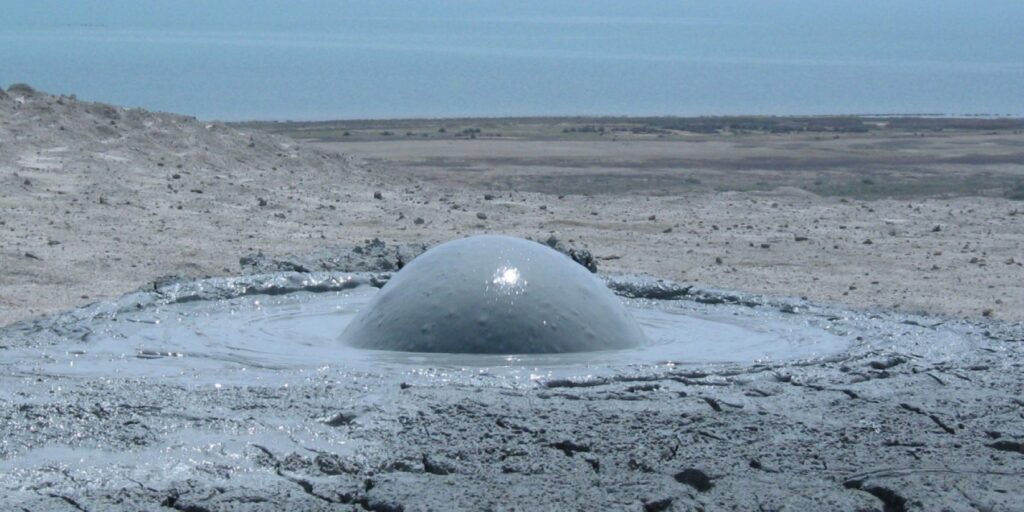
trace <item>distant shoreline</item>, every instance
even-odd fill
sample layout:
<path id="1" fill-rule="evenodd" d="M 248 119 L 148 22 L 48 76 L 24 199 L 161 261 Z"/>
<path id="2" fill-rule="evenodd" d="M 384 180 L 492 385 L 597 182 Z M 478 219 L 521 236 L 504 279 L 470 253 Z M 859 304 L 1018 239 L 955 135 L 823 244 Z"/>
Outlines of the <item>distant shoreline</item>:
<path id="1" fill-rule="evenodd" d="M 326 141 L 348 141 L 424 139 L 443 140 L 487 138 L 582 140 L 617 138 L 673 139 L 704 135 L 805 134 L 831 135 L 877 133 L 903 133 L 920 136 L 947 131 L 968 132 L 1024 132 L 1024 117 L 987 117 L 980 115 L 959 117 L 925 114 L 895 115 L 731 116 L 675 117 L 671 116 L 563 116 L 416 118 L 396 119 L 362 119 L 319 121 L 263 121 L 229 122 L 232 126 L 269 131 L 300 139 Z"/>
<path id="2" fill-rule="evenodd" d="M 228 124 L 238 125 L 255 124 L 304 124 L 369 123 L 440 122 L 447 121 L 578 121 L 582 120 L 599 122 L 649 120 L 674 120 L 685 121 L 708 120 L 766 119 L 783 120 L 846 119 L 904 119 L 955 120 L 974 119 L 990 121 L 1012 120 L 1024 122 L 1024 115 L 976 113 L 967 114 L 919 113 L 861 113 L 857 114 L 802 114 L 782 115 L 760 114 L 694 115 L 510 115 L 387 117 L 366 117 L 323 119 L 261 119 L 257 118 L 241 120 L 223 121 Z M 211 122 L 216 119 L 206 119 Z"/>

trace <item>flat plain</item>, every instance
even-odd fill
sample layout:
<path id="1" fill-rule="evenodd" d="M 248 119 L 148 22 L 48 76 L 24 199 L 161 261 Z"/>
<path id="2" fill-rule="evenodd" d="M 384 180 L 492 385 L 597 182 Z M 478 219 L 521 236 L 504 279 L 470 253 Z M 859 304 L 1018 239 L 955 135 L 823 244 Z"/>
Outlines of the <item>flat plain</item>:
<path id="1" fill-rule="evenodd" d="M 1024 129 L 1018 119 L 874 118 L 530 118 L 366 121 L 258 124 L 259 128 L 295 137 L 316 148 L 349 153 L 364 163 L 387 194 L 399 228 L 415 238 L 483 231 L 544 237 L 553 235 L 585 245 L 599 256 L 603 270 L 643 273 L 726 288 L 805 297 L 854 305 L 967 316 L 991 315 L 1016 321 L 1024 318 Z M 484 213 L 486 220 L 474 219 L 474 212 Z"/>

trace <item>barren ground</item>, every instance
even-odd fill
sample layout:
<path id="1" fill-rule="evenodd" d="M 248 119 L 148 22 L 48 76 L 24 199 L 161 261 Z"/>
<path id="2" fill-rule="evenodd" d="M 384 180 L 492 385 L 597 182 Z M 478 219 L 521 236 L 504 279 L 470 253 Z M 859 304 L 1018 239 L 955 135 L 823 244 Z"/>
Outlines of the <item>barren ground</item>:
<path id="1" fill-rule="evenodd" d="M 44 95 L 11 93 L 0 104 L 0 324 L 119 295 L 163 275 L 229 275 L 237 272 L 239 257 L 250 252 L 293 253 L 368 240 L 437 242 L 472 233 L 487 232 L 546 238 L 550 233 L 594 251 L 605 271 L 645 273 L 713 286 L 841 302 L 849 305 L 1024 320 L 1024 202 L 1010 199 L 1024 183 L 1024 134 L 1013 125 L 996 129 L 873 130 L 863 133 L 619 133 L 612 135 L 565 133 L 548 125 L 516 124 L 516 136 L 381 137 L 378 126 L 347 136 L 280 123 L 235 128 L 172 115 L 148 113 Z M 411 134 L 437 133 L 432 121 L 415 128 L 399 123 Z M 300 143 L 258 130 L 278 131 L 311 138 Z"/>
<path id="2" fill-rule="evenodd" d="M 473 232 L 500 232 L 535 238 L 554 235 L 593 250 L 605 270 L 648 273 L 705 285 L 872 306 L 973 316 L 985 313 L 1008 319 L 1024 319 L 1024 203 L 1004 198 L 1024 181 L 1024 135 L 1018 130 L 985 131 L 747 134 L 617 135 L 615 140 L 569 134 L 486 138 L 361 137 L 354 141 L 316 139 L 304 142 L 167 115 L 155 115 L 38 94 L 29 98 L 1 100 L 0 149 L 0 324 L 124 293 L 165 274 L 218 275 L 237 272 L 239 256 L 256 251 L 278 254 L 366 240 L 439 242 Z"/>
<path id="3" fill-rule="evenodd" d="M 815 140 L 813 135 L 722 136 L 691 141 L 568 141 L 490 140 L 315 143 L 317 147 L 346 151 L 367 161 L 378 175 L 415 180 L 445 191 L 456 210 L 443 216 L 442 228 L 454 232 L 489 230 L 528 235 L 552 233 L 581 243 L 596 252 L 603 269 L 620 272 L 639 272 L 734 289 L 802 296 L 857 305 L 973 316 L 985 313 L 1008 319 L 1024 319 L 1024 204 L 996 196 L 966 196 L 952 184 L 973 181 L 998 189 L 994 183 L 1023 179 L 1024 164 L 1005 162 L 1000 155 L 1012 155 L 1024 136 L 962 134 L 902 140 L 892 135 L 851 136 L 852 140 Z M 416 194 L 399 194 L 395 213 L 429 220 L 425 233 L 439 221 Z M 972 165 L 947 163 L 955 154 L 990 150 L 991 157 Z M 483 212 L 488 218 L 468 227 L 458 221 L 461 211 Z M 815 183 L 844 193 L 830 197 L 806 191 Z M 935 180 L 948 180 L 941 197 L 925 193 Z M 919 154 L 917 163 L 898 167 L 903 153 Z M 891 197 L 880 197 L 893 181 L 901 184 Z M 495 195 L 492 201 L 481 200 L 486 192 Z"/>
<path id="4" fill-rule="evenodd" d="M 15 88 L 0 96 L 0 326 L 0 414 L 0 505 L 27 510 L 617 510 L 1021 510 L 1024 301 L 1024 164 L 1018 123 L 911 120 L 863 131 L 856 120 L 745 119 L 742 130 L 723 129 L 721 121 L 525 120 L 455 121 L 411 121 L 223 126 L 174 115 L 128 110 Z M 700 302 L 688 286 L 666 288 L 694 315 L 709 307 L 743 316 L 771 315 L 826 325 L 851 343 L 843 355 L 809 360 L 701 365 L 611 365 L 609 378 L 536 379 L 510 384 L 453 364 L 357 369 L 346 362 L 314 367 L 213 365 L 195 354 L 148 350 L 116 334 L 152 325 L 153 308 L 245 302 L 301 300 L 301 294 L 251 296 L 251 283 L 316 290 L 315 278 L 351 283 L 345 275 L 277 274 L 149 285 L 159 275 L 237 275 L 241 256 L 262 250 L 269 257 L 345 250 L 352 260 L 374 258 L 351 248 L 366 239 L 431 243 L 482 231 L 560 240 L 595 252 L 602 271 L 645 273 L 700 285 L 753 292 L 708 292 Z M 149 291 L 34 320 L 18 321 L 116 296 L 144 285 Z M 809 300 L 756 295 L 807 296 Z"/>

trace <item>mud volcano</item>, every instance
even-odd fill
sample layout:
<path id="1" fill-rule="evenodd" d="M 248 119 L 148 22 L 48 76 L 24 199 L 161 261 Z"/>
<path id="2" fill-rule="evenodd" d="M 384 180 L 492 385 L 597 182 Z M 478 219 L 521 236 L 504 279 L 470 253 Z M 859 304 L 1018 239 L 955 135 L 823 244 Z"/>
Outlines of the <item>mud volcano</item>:
<path id="1" fill-rule="evenodd" d="M 421 255 L 391 278 L 369 306 L 361 311 L 341 335 L 343 342 L 360 348 L 414 352 L 487 354 L 533 354 L 582 352 L 636 347 L 644 341 L 644 334 L 619 300 L 599 279 L 563 254 L 536 242 L 505 236 L 475 236 L 442 244 Z"/>
<path id="2" fill-rule="evenodd" d="M 761 296 L 636 276 L 608 276 L 601 282 L 562 257 L 520 240 L 487 237 L 453 242 L 422 255 L 378 290 L 385 273 L 287 272 L 156 283 L 122 297 L 0 329 L 0 420 L 6 427 L 0 449 L 0 509 L 66 510 L 148 509 L 160 505 L 178 510 L 291 509 L 315 510 L 359 504 L 370 510 L 477 509 L 483 495 L 485 508 L 501 509 L 512 500 L 529 510 L 585 500 L 599 509 L 662 509 L 666 499 L 677 509 L 780 509 L 877 510 L 879 503 L 921 501 L 921 510 L 963 509 L 955 486 L 967 486 L 1002 511 L 1020 501 L 1019 373 L 1024 336 L 1021 326 L 875 311 L 865 312 L 793 298 Z M 582 352 L 520 354 L 407 352 L 424 349 L 468 351 L 587 350 Z M 459 336 L 420 337 L 422 317 Z M 942 471 L 876 470 L 917 467 L 924 454 Z M 544 321 L 552 322 L 574 336 L 545 338 Z M 408 324 L 394 332 L 380 328 L 392 316 Z M 479 313 L 494 311 L 512 316 L 480 323 Z M 450 307 L 466 323 L 445 327 Z M 492 251 L 506 260 L 484 260 L 478 255 Z M 354 346 L 360 333 L 374 349 Z M 429 309 L 421 297 L 442 296 Z M 557 316 L 563 304 L 573 315 Z M 627 335 L 603 336 L 616 328 Z M 340 344 L 339 332 L 354 338 Z"/>

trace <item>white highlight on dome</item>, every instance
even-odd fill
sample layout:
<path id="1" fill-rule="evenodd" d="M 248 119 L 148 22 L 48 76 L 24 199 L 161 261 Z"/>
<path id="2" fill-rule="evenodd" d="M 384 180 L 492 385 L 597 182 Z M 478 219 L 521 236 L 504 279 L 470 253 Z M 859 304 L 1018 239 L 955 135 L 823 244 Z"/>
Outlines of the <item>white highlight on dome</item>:
<path id="1" fill-rule="evenodd" d="M 492 283 L 496 285 L 513 286 L 519 282 L 520 276 L 518 269 L 514 267 L 503 267 L 498 269 L 492 281 Z M 527 285 L 524 281 L 523 286 Z"/>

